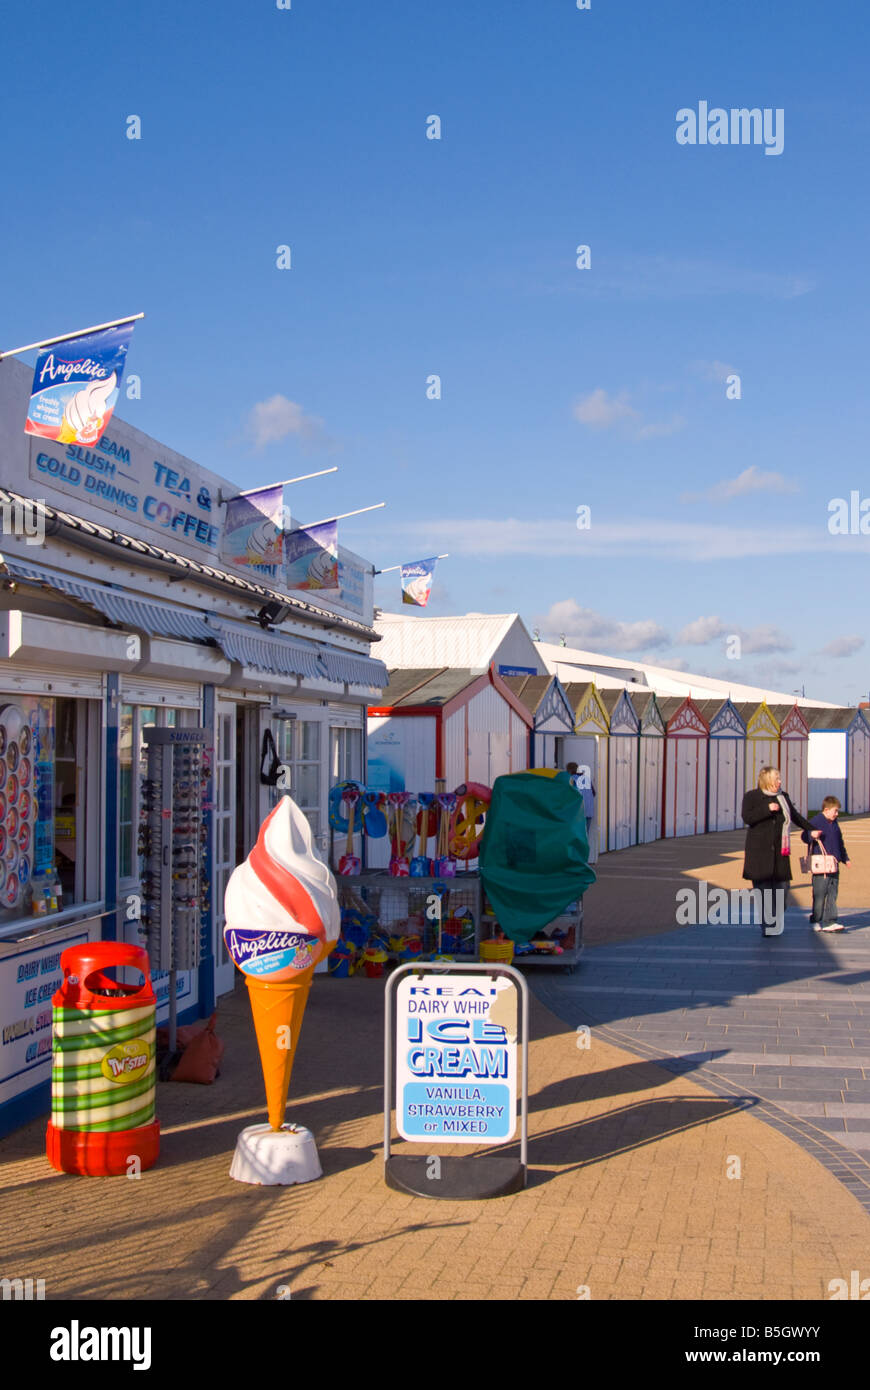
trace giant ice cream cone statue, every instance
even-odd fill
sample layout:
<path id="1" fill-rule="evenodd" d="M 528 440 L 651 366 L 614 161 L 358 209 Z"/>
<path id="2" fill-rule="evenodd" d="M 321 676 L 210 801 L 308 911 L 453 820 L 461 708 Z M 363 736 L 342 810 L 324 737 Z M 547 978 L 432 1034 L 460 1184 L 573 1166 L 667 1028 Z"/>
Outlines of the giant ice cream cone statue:
<path id="1" fill-rule="evenodd" d="M 252 1160 L 250 1135 L 261 1139 L 264 1129 L 283 1140 L 305 1134 L 314 1148 L 309 1132 L 284 1125 L 284 1116 L 293 1062 L 315 965 L 334 947 L 340 931 L 340 912 L 333 875 L 314 849 L 309 822 L 289 796 L 285 794 L 261 826 L 258 839 L 247 860 L 234 870 L 226 889 L 224 937 L 229 954 L 246 977 L 265 1083 L 269 1124 L 245 1130 L 238 1143 L 246 1149 L 241 1166 L 248 1172 L 253 1162 L 259 1176 L 230 1172 L 246 1181 L 274 1182 L 305 1181 L 307 1177 L 274 1175 L 277 1158 L 286 1165 L 291 1157 L 286 1146 L 255 1144 L 258 1152 Z M 240 1162 L 240 1149 L 237 1145 L 234 1169 Z M 264 1162 L 270 1177 L 258 1172 Z"/>

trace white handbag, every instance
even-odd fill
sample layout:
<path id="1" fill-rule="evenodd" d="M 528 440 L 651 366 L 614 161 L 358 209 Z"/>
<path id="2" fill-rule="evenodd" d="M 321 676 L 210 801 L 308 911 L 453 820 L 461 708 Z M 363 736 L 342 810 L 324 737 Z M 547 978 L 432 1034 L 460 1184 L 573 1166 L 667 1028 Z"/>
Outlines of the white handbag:
<path id="1" fill-rule="evenodd" d="M 836 856 L 823 852 L 812 853 L 810 860 L 810 869 L 812 874 L 833 874 L 838 872 L 838 860 Z"/>

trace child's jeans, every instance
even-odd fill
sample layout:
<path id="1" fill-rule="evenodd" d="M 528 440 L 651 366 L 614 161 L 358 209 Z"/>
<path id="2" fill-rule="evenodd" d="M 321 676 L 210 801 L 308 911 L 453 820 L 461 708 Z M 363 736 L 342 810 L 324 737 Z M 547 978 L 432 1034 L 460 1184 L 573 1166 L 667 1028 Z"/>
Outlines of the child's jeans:
<path id="1" fill-rule="evenodd" d="M 813 901 L 810 922 L 825 926 L 837 922 L 837 900 L 839 877 L 839 872 L 831 874 L 812 874 Z"/>

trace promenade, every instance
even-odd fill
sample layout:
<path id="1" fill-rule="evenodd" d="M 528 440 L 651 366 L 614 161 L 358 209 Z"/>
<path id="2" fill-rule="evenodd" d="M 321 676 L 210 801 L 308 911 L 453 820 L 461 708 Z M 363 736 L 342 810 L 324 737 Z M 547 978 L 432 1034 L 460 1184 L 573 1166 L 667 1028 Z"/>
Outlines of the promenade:
<path id="1" fill-rule="evenodd" d="M 575 974 L 541 970 L 532 975 L 529 1184 L 524 1192 L 489 1202 L 444 1202 L 404 1196 L 385 1187 L 382 1172 L 382 981 L 317 979 L 312 991 L 292 1083 L 288 1117 L 309 1126 L 318 1141 L 324 1178 L 289 1190 L 233 1183 L 227 1172 L 238 1130 L 263 1118 L 262 1085 L 245 987 L 220 1004 L 219 1030 L 226 1043 L 223 1073 L 212 1087 L 162 1083 L 157 1091 L 163 1143 L 159 1165 L 136 1180 L 75 1178 L 55 1173 L 44 1159 L 44 1121 L 29 1125 L 0 1142 L 0 1276 L 45 1278 L 47 1299 L 410 1299 L 443 1300 L 826 1299 L 832 1279 L 870 1276 L 870 1043 L 867 988 L 870 972 L 870 876 L 862 861 L 870 846 L 870 820 L 843 824 L 855 864 L 843 900 L 848 931 L 838 938 L 813 934 L 792 910 L 783 937 L 762 941 L 757 927 L 674 927 L 674 891 L 692 879 L 740 887 L 737 834 L 662 841 L 604 857 L 586 901 L 588 950 Z M 576 1029 L 591 1026 L 589 1047 Z"/>

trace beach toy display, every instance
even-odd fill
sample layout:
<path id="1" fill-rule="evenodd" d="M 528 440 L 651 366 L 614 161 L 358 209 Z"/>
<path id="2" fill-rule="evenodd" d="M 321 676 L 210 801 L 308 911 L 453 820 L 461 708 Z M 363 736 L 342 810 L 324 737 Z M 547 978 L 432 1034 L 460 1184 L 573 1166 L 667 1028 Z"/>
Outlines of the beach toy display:
<path id="1" fill-rule="evenodd" d="M 386 794 L 382 792 L 370 791 L 364 791 L 360 804 L 363 817 L 363 830 L 367 837 L 374 838 L 381 838 L 387 834 L 387 823 L 384 811 L 386 804 Z"/>
<path id="2" fill-rule="evenodd" d="M 370 978 L 381 978 L 384 973 L 384 966 L 389 959 L 389 954 L 379 942 L 374 941 L 363 951 L 363 962 L 366 976 Z"/>
<path id="3" fill-rule="evenodd" d="M 266 1091 L 268 1124 L 247 1127 L 239 1136 L 229 1175 L 241 1181 L 266 1184 L 304 1183 L 322 1175 L 312 1134 L 305 1128 L 284 1123 L 287 1094 L 304 1013 L 315 965 L 329 953 L 339 938 L 340 914 L 334 877 L 315 849 L 308 820 L 288 795 L 284 795 L 262 825 L 257 842 L 246 860 L 233 871 L 226 889 L 224 939 L 230 956 L 246 977 Z"/>
<path id="4" fill-rule="evenodd" d="M 361 859 L 353 853 L 353 841 L 355 810 L 361 795 L 359 788 L 352 785 L 345 787 L 343 799 L 348 806 L 346 851 L 339 861 L 338 872 L 344 876 L 358 875 L 361 871 Z"/>
<path id="5" fill-rule="evenodd" d="M 393 813 L 391 840 L 392 846 L 392 853 L 389 865 L 389 874 L 394 877 L 407 877 L 410 872 L 410 865 L 407 853 L 408 846 L 413 836 L 413 829 L 407 834 L 410 815 L 412 828 L 415 824 L 413 814 L 415 807 L 411 794 L 407 792 L 397 792 L 388 794 L 388 804 Z"/>
<path id="6" fill-rule="evenodd" d="M 456 877 L 457 859 L 449 853 L 449 826 L 450 818 L 456 807 L 457 799 L 455 793 L 438 793 L 436 798 L 439 810 L 436 846 L 436 856 L 434 862 L 434 873 L 440 877 Z"/>
<path id="7" fill-rule="evenodd" d="M 423 877 L 431 875 L 433 865 L 427 855 L 428 841 L 434 831 L 431 824 L 431 808 L 435 798 L 434 793 L 417 793 L 416 801 L 420 808 L 417 817 L 417 829 L 419 838 L 418 853 L 410 862 L 410 876 Z"/>
<path id="8" fill-rule="evenodd" d="M 478 857 L 486 813 L 492 798 L 492 790 L 480 784 L 466 783 L 456 789 L 456 805 L 450 817 L 449 836 L 449 852 L 462 860 L 472 860 Z"/>
<path id="9" fill-rule="evenodd" d="M 108 941 L 68 947 L 60 957 L 65 979 L 53 997 L 53 1045 L 50 1120 L 47 1127 L 46 1150 L 50 1164 L 61 1172 L 97 1176 L 130 1175 L 132 1156 L 139 1160 L 139 1172 L 154 1165 L 159 1153 L 159 1125 L 155 1118 L 156 1001 L 150 980 L 148 953 L 141 947 Z M 105 972 L 116 967 L 133 967 L 145 977 L 141 985 L 120 983 Z"/>

